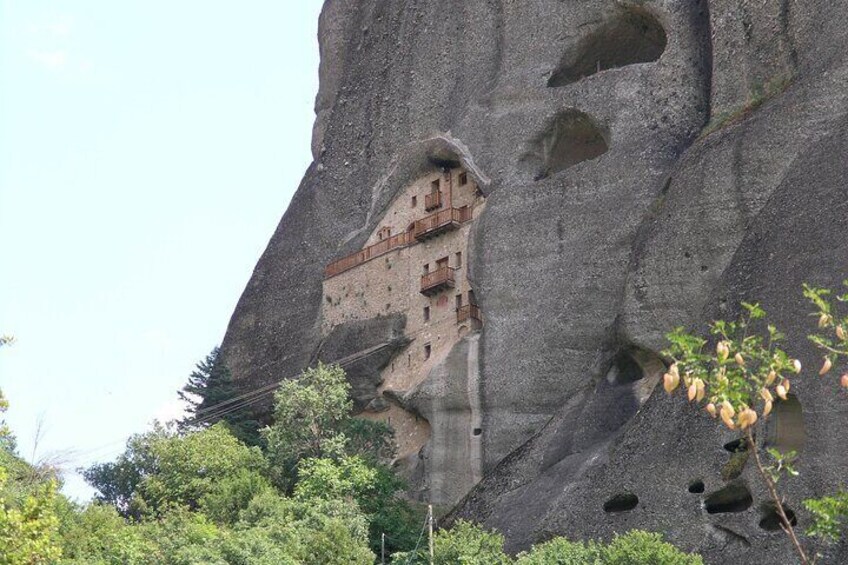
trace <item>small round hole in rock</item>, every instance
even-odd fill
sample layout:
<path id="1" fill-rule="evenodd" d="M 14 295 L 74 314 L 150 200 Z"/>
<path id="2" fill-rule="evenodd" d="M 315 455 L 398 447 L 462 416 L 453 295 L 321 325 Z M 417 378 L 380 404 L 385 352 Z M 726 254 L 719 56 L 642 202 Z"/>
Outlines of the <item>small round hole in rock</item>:
<path id="1" fill-rule="evenodd" d="M 705 483 L 701 480 L 695 480 L 690 483 L 688 487 L 688 492 L 697 494 L 705 492 Z"/>
<path id="2" fill-rule="evenodd" d="M 710 494 L 704 499 L 704 506 L 707 512 L 711 514 L 720 513 L 731 513 L 742 512 L 750 508 L 753 502 L 753 498 L 747 486 L 740 482 L 734 482 L 717 491 Z"/>
<path id="3" fill-rule="evenodd" d="M 782 521 L 777 510 L 776 504 L 772 501 L 764 503 L 760 506 L 761 516 L 759 523 L 760 528 L 767 531 L 782 531 L 781 525 Z M 797 525 L 797 518 L 793 510 L 784 505 L 784 511 L 790 523 L 793 527 Z"/>
<path id="4" fill-rule="evenodd" d="M 473 435 L 476 436 L 480 436 L 482 433 L 482 429 L 480 428 L 474 428 L 473 431 Z"/>
<path id="5" fill-rule="evenodd" d="M 732 453 L 736 453 L 740 452 L 747 451 L 748 447 L 747 439 L 743 437 L 729 442 L 723 445 L 725 450 Z"/>
<path id="6" fill-rule="evenodd" d="M 603 508 L 605 512 L 610 513 L 630 511 L 637 506 L 639 501 L 637 496 L 635 494 L 628 492 L 616 494 L 605 502 Z"/>

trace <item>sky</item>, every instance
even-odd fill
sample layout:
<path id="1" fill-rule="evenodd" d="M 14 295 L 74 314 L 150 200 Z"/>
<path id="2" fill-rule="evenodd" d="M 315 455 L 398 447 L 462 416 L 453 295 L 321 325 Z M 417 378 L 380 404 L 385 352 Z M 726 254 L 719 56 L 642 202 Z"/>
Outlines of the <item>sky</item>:
<path id="1" fill-rule="evenodd" d="M 0 350 L 0 386 L 11 405 L 6 419 L 17 438 L 20 454 L 29 461 L 56 461 L 66 470 L 64 492 L 82 501 L 93 493 L 73 469 L 115 458 L 130 434 L 146 431 L 154 418 L 166 420 L 181 413 L 176 393 L 196 365 L 221 339 L 239 297 L 311 159 L 310 140 L 318 73 L 317 22 L 322 0 L 228 2 L 207 0 L 79 1 L 0 0 L 0 334 L 13 334 L 17 342 Z"/>

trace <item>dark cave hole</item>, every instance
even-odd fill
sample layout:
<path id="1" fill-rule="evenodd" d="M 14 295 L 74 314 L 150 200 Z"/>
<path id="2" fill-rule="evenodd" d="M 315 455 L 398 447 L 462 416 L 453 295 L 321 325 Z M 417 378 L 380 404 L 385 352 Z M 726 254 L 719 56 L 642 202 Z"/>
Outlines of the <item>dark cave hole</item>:
<path id="1" fill-rule="evenodd" d="M 702 480 L 698 479 L 689 483 L 688 490 L 689 493 L 699 494 L 705 492 L 705 485 Z"/>
<path id="2" fill-rule="evenodd" d="M 760 508 L 761 514 L 761 518 L 759 522 L 759 527 L 767 531 L 782 531 L 782 522 L 777 510 L 777 506 L 772 500 L 762 504 Z M 784 511 L 790 523 L 793 527 L 797 525 L 798 521 L 794 511 L 784 504 Z"/>
<path id="3" fill-rule="evenodd" d="M 603 508 L 605 512 L 610 513 L 623 512 L 632 510 L 638 505 L 639 499 L 635 494 L 628 492 L 623 492 L 615 495 L 604 503 Z"/>
<path id="4" fill-rule="evenodd" d="M 740 482 L 736 482 L 728 485 L 723 488 L 708 495 L 704 501 L 704 505 L 707 512 L 711 514 L 720 513 L 731 513 L 742 512 L 750 508 L 753 502 L 753 498 L 747 486 Z"/>
<path id="5" fill-rule="evenodd" d="M 473 435 L 476 436 L 480 436 L 482 433 L 482 429 L 480 428 L 474 428 L 473 431 Z"/>
<path id="6" fill-rule="evenodd" d="M 521 162 L 523 166 L 531 171 L 535 180 L 541 180 L 555 173 L 569 168 L 581 162 L 594 159 L 607 152 L 609 147 L 599 125 L 588 115 L 580 111 L 572 109 L 558 114 L 543 133 L 533 144 L 529 152 L 522 157 Z"/>
<path id="7" fill-rule="evenodd" d="M 633 64 L 657 61 L 665 50 L 667 43 L 667 36 L 662 26 L 652 14 L 645 10 L 634 8 L 622 8 L 617 11 L 616 15 L 607 20 L 567 51 L 548 80 L 547 87 L 562 87 L 604 70 L 621 67 Z"/>
<path id="8" fill-rule="evenodd" d="M 726 443 L 723 446 L 725 450 L 732 453 L 736 453 L 743 452 L 748 450 L 748 444 L 747 439 L 743 437 Z"/>
<path id="9" fill-rule="evenodd" d="M 627 352 L 619 352 L 614 359 L 607 378 L 610 383 L 616 385 L 624 385 L 633 383 L 644 378 L 644 371 L 637 361 Z"/>

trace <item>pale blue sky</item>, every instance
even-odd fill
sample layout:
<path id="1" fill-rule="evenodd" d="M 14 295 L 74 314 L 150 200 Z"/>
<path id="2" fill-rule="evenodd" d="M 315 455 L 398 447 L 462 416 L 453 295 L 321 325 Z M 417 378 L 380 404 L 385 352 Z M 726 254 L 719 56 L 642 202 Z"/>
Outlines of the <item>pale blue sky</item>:
<path id="1" fill-rule="evenodd" d="M 44 423 L 35 459 L 60 455 L 68 469 L 115 457 L 128 435 L 145 430 L 149 421 L 175 413 L 177 393 L 196 363 L 221 340 L 233 308 L 311 158 L 309 149 L 318 63 L 316 32 L 321 0 L 254 0 L 250 2 L 181 0 L 47 2 L 32 0 L 0 0 L 0 315 L 0 333 L 14 333 L 18 342 L 0 353 L 0 385 L 11 403 L 8 419 L 24 456 L 31 458 L 38 420 Z M 88 494 L 78 476 L 68 475 L 66 491 L 78 497 Z"/>

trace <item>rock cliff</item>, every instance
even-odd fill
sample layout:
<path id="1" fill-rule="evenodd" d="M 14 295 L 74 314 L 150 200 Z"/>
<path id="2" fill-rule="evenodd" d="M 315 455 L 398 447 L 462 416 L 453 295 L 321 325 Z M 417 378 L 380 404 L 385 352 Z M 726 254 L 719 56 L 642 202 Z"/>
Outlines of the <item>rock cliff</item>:
<path id="1" fill-rule="evenodd" d="M 421 173 L 445 161 L 462 163 L 486 195 L 486 208 L 471 234 L 467 268 L 487 323 L 481 333 L 460 341 L 448 359 L 403 399 L 434 427 L 421 480 L 446 485 L 437 495 L 452 501 L 483 476 L 453 512 L 503 530 L 513 551 L 550 536 L 601 537 L 636 527 L 664 532 L 673 544 L 703 553 L 710 563 L 784 563 L 790 550 L 783 536 L 761 527 L 765 495 L 749 467 L 731 482 L 720 472 L 732 455 L 723 447 L 735 438 L 654 387 L 662 368 L 663 334 L 674 326 L 701 327 L 712 318 L 734 316 L 739 300 L 758 300 L 790 338 L 803 344 L 809 318 L 799 295 L 802 281 L 832 287 L 848 276 L 848 239 L 844 235 L 848 196 L 848 3 L 822 0 L 502 0 L 428 1 L 326 0 L 320 22 L 321 68 L 312 145 L 314 160 L 254 272 L 229 324 L 222 352 L 245 391 L 292 376 L 331 349 L 339 357 L 355 353 L 357 343 L 374 344 L 400 339 L 400 324 L 362 324 L 362 340 L 342 328 L 331 344 L 321 337 L 322 269 L 331 261 L 362 246 L 394 196 Z M 830 398 L 825 382 L 807 381 L 796 385 L 798 421 L 803 422 L 803 466 L 787 492 L 793 502 L 844 486 L 843 470 L 848 466 L 848 398 Z M 366 404 L 373 374 L 365 367 L 356 386 Z M 830 547 L 824 562 L 848 562 L 848 548 Z M 738 504 L 705 506 L 704 498 L 717 491 Z M 800 360 L 814 365 L 818 355 L 802 344 Z M 469 426 L 480 432 L 479 446 L 468 448 Z"/>

